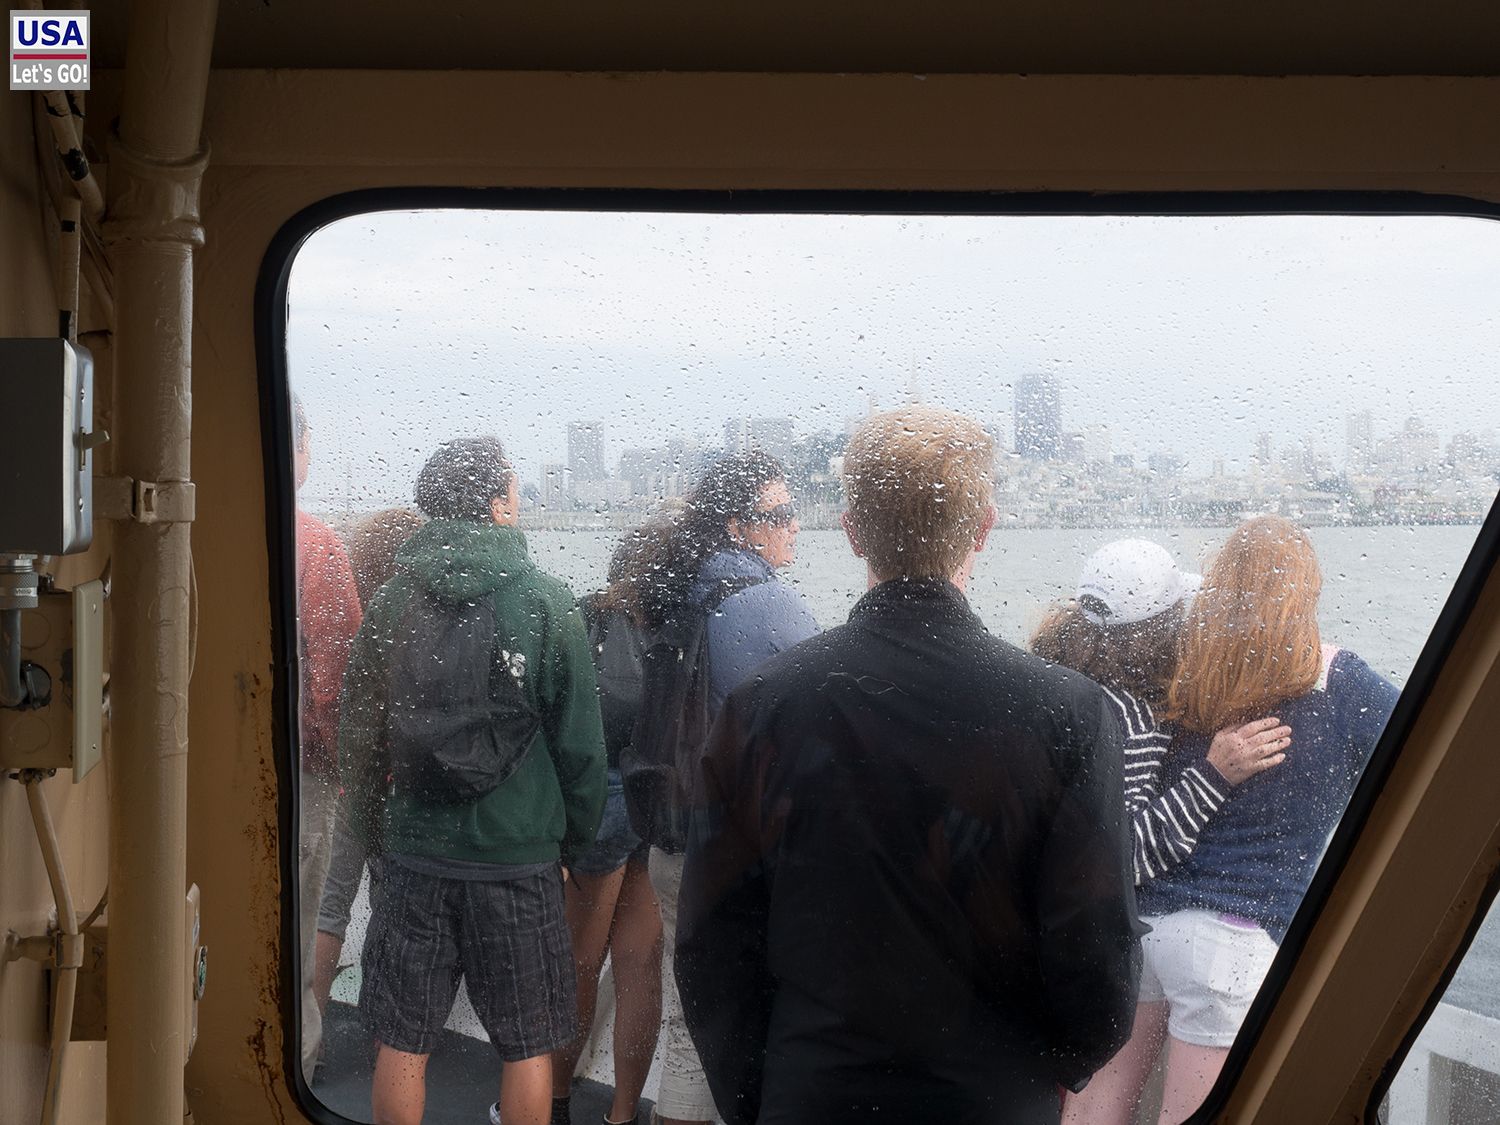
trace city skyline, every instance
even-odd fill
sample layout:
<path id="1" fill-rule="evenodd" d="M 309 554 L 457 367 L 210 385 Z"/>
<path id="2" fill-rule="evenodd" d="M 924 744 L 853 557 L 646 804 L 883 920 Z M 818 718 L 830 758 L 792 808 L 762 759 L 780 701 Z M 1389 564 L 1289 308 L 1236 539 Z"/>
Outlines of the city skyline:
<path id="1" fill-rule="evenodd" d="M 1309 462 L 1309 476 L 1319 475 L 1312 462 L 1326 463 L 1326 473 L 1360 471 L 1378 467 L 1409 469 L 1451 461 L 1471 461 L 1487 447 L 1500 457 L 1500 428 L 1458 429 L 1448 434 L 1445 451 L 1442 432 L 1428 428 L 1420 415 L 1410 415 L 1398 422 L 1384 421 L 1390 432 L 1381 433 L 1381 422 L 1367 409 L 1346 415 L 1347 438 L 1340 458 L 1303 438 L 1289 439 L 1278 446 L 1272 433 L 1255 433 L 1242 457 L 1216 457 L 1208 476 L 1242 462 L 1248 467 L 1293 459 Z M 1143 455 L 1140 450 L 1114 449 L 1110 427 L 1094 425 L 1077 431 L 1064 428 L 1061 411 L 1049 405 L 1049 425 L 1035 430 L 1051 434 L 1026 448 L 1021 432 L 1034 433 L 1016 421 L 1009 427 L 994 419 L 977 418 L 996 440 L 997 454 L 1038 461 L 1068 461 L 1079 464 L 1125 458 L 1157 461 L 1157 469 L 1172 463 L 1177 471 L 1186 467 L 1186 458 L 1176 449 Z M 622 464 L 647 453 L 673 458 L 672 450 L 704 450 L 719 453 L 761 449 L 785 461 L 794 441 L 831 431 L 799 428 L 795 416 L 735 416 L 725 418 L 722 443 L 715 443 L 707 432 L 671 438 L 665 446 L 623 446 L 614 457 L 617 471 L 604 473 L 602 478 L 581 471 L 571 453 L 565 469 L 577 479 L 604 479 L 636 475 Z M 575 427 L 587 427 L 601 452 L 587 461 L 590 466 L 607 466 L 608 424 L 598 421 L 568 423 L 570 435 Z M 850 433 L 860 417 L 847 415 L 842 433 Z M 899 409 L 904 403 L 893 403 L 879 409 Z M 1465 452 L 1455 454 L 1455 442 Z"/>
<path id="2" fill-rule="evenodd" d="M 984 424 L 996 442 L 997 507 L 1013 506 L 1012 520 L 1027 524 L 1075 523 L 1124 526 L 1138 520 L 1176 522 L 1196 514 L 1201 522 L 1221 521 L 1274 500 L 1279 510 L 1313 522 L 1418 522 L 1473 521 L 1488 508 L 1500 483 L 1500 439 L 1494 431 L 1455 431 L 1445 443 L 1415 415 L 1389 427 L 1369 410 L 1348 413 L 1342 458 L 1304 438 L 1279 445 L 1268 431 L 1255 435 L 1244 472 L 1230 472 L 1228 458 L 1217 458 L 1207 474 L 1186 473 L 1186 459 L 1173 451 L 1147 453 L 1114 449 L 1107 426 L 1070 431 L 1052 388 L 1019 378 L 1015 418 L 1036 407 L 1043 416 L 1037 426 L 1017 422 L 1011 431 L 992 420 Z M 782 460 L 798 499 L 822 511 L 824 522 L 841 504 L 837 457 L 860 415 L 848 414 L 840 432 L 800 430 L 793 416 L 729 416 L 717 441 L 710 435 L 676 436 L 657 446 L 627 445 L 608 455 L 609 425 L 597 419 L 567 422 L 566 460 L 545 462 L 537 478 L 522 474 L 524 492 L 533 514 L 645 513 L 662 501 L 683 496 L 709 462 L 726 453 L 761 448 Z M 311 494 L 303 499 L 331 510 L 350 507 L 349 498 Z"/>
<path id="3" fill-rule="evenodd" d="M 1500 352 L 1495 279 L 1500 273 L 1500 228 L 1479 220 L 1428 216 L 1088 217 L 735 215 L 470 212 L 372 214 L 332 224 L 309 239 L 292 267 L 287 345 L 290 374 L 320 434 L 311 490 L 337 495 L 351 479 L 363 502 L 401 501 L 424 453 L 445 437 L 495 431 L 531 482 L 565 459 L 568 421 L 600 420 L 612 472 L 622 449 L 692 440 L 719 445 L 726 416 L 795 418 L 796 433 L 837 432 L 874 397 L 888 406 L 912 390 L 981 419 L 1014 444 L 1016 381 L 1031 373 L 1054 378 L 1074 460 L 1108 448 L 1161 464 L 1186 458 L 1188 473 L 1249 472 L 1258 433 L 1269 432 L 1278 451 L 1289 445 L 1326 451 L 1341 466 L 1349 410 L 1371 408 L 1385 436 L 1414 413 L 1441 434 L 1500 426 L 1491 357 Z"/>

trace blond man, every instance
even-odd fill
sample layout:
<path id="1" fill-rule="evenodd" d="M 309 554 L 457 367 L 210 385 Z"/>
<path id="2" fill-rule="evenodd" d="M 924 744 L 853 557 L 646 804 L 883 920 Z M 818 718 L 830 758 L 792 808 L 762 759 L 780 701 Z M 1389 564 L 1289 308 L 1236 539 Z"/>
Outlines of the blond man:
<path id="1" fill-rule="evenodd" d="M 966 603 L 964 587 L 992 528 L 992 444 L 982 428 L 960 414 L 924 407 L 872 416 L 851 439 L 843 467 L 849 544 L 867 566 L 869 589 L 844 624 L 774 657 L 729 696 L 706 754 L 682 887 L 676 972 L 687 1015 L 720 1112 L 731 1125 L 882 1121 L 1056 1122 L 1060 1087 L 1079 1087 L 1128 1037 L 1139 968 L 1139 940 L 1123 806 L 1120 734 L 1100 689 L 1086 678 L 1033 658 L 990 634 Z"/>

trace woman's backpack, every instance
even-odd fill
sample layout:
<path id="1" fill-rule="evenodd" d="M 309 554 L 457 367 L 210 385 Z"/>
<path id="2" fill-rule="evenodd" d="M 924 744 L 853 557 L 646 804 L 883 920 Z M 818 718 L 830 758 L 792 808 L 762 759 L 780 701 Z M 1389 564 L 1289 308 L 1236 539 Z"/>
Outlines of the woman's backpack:
<path id="1" fill-rule="evenodd" d="M 623 748 L 631 742 L 641 705 L 644 654 L 649 642 L 646 632 L 624 611 L 601 608 L 598 595 L 591 595 L 580 600 L 593 658 L 608 764 L 617 768 Z"/>
<path id="2" fill-rule="evenodd" d="M 702 603 L 685 607 L 651 636 L 642 655 L 640 707 L 629 745 L 621 752 L 620 765 L 631 826 L 639 838 L 670 854 L 685 852 L 697 770 L 715 716 L 710 709 L 710 679 L 707 622 L 729 596 L 767 580 L 759 575 L 723 579 Z"/>

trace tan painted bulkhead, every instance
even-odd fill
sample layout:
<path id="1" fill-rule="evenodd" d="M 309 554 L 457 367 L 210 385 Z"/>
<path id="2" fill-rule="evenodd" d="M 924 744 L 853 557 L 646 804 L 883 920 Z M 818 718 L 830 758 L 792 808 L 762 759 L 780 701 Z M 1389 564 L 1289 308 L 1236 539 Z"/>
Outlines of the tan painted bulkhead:
<path id="1" fill-rule="evenodd" d="M 0 95 L 0 317 L 0 336 L 48 336 L 57 333 L 56 228 L 37 162 L 31 96 Z M 37 1120 L 47 1074 L 47 1021 L 49 1000 L 44 969 L 34 961 L 0 962 L 0 1125 L 31 1125 Z M 108 769 L 96 768 L 77 786 L 66 770 L 40 785 L 58 829 L 62 860 L 80 918 L 94 907 L 108 882 Z M 21 784 L 0 779 L 0 941 L 9 930 L 21 935 L 44 934 L 55 906 Z M 104 1043 L 74 1042 L 65 1056 L 60 1122 L 97 1121 L 104 1094 Z M 92 548 L 83 554 L 56 559 L 47 569 L 64 589 L 98 576 L 111 554 L 112 528 L 103 521 L 96 526 Z M 86 331 L 82 341 L 95 352 L 96 425 L 108 429 L 112 424 L 109 339 Z M 101 327 L 85 288 L 81 322 L 84 330 Z M 97 471 L 111 472 L 112 452 L 106 445 L 95 452 Z"/>
<path id="2" fill-rule="evenodd" d="M 204 132 L 212 151 L 201 200 L 206 243 L 195 264 L 192 433 L 199 508 L 193 542 L 202 623 L 189 701 L 188 879 L 201 885 L 211 976 L 187 1083 L 195 1119 L 204 1125 L 300 1121 L 282 1072 L 279 847 L 277 766 L 272 724 L 270 616 L 253 296 L 263 254 L 279 227 L 303 207 L 340 192 L 373 186 L 506 186 L 1072 190 L 1397 189 L 1500 198 L 1500 79 L 1162 78 L 229 71 L 211 76 Z M 1358 1121 L 1374 1074 L 1420 1006 L 1473 910 L 1480 882 L 1495 867 L 1500 758 L 1486 734 L 1500 719 L 1500 579 L 1494 580 L 1462 637 L 1355 856 L 1224 1119 L 1267 1122 Z M 32 135 L 7 103 L 0 143 L 7 258 L 0 266 L 6 333 L 51 332 L 51 274 L 30 176 Z M 44 1068 L 41 1001 L 15 965 L 0 976 L 0 1125 L 29 1120 Z M 47 892 L 16 785 L 0 785 L 0 911 L 34 925 L 46 916 Z M 84 906 L 102 877 L 103 795 L 87 806 L 77 793 L 56 806 Z M 97 1121 L 104 1094 L 97 1070 L 70 1064 L 67 1122 Z M 96 71 L 90 120 L 107 123 L 117 110 L 118 77 Z M 20 319 L 14 300 L 43 304 Z"/>

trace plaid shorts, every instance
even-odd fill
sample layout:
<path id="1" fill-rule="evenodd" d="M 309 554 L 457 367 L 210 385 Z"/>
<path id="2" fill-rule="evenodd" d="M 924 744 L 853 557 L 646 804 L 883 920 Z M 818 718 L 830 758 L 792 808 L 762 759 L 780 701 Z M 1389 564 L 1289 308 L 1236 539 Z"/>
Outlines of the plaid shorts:
<path id="1" fill-rule="evenodd" d="M 544 1055 L 572 1041 L 576 1026 L 576 984 L 569 934 L 564 917 L 562 880 L 558 869 L 500 883 L 444 878 L 415 872 L 394 861 L 384 865 L 381 897 L 372 916 L 363 951 L 360 1008 L 374 1038 L 397 1051 L 425 1055 L 434 1052 L 451 1011 L 460 979 L 465 979 L 471 1002 L 495 1049 L 506 1062 Z"/>

